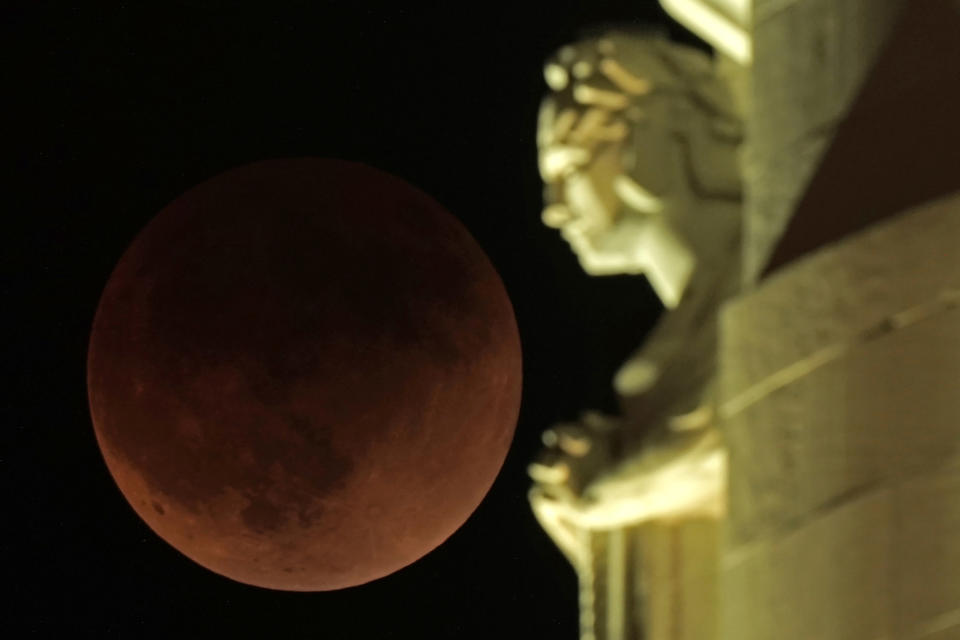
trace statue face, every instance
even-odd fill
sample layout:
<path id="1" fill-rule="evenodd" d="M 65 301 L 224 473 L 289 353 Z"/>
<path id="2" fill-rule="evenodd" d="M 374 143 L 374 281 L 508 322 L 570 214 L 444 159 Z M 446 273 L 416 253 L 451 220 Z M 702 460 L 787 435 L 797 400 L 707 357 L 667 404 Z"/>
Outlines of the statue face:
<path id="1" fill-rule="evenodd" d="M 649 229 L 657 224 L 663 202 L 634 181 L 626 161 L 636 156 L 631 135 L 633 125 L 645 117 L 638 104 L 648 97 L 654 86 L 646 78 L 632 74 L 613 58 L 602 53 L 614 50 L 612 43 L 603 40 L 582 43 L 576 48 L 564 48 L 545 66 L 545 77 L 554 92 L 543 101 L 538 126 L 538 140 L 540 172 L 546 186 L 546 201 L 542 217 L 545 224 L 558 229 L 574 250 L 585 270 L 594 275 L 625 273 L 663 273 L 649 260 L 658 253 L 649 250 L 651 236 Z M 670 305 L 676 295 L 665 290 L 661 297 Z"/>
<path id="2" fill-rule="evenodd" d="M 676 305 L 691 276 L 695 260 L 688 237 L 690 224 L 678 222 L 697 197 L 690 154 L 718 150 L 716 158 L 735 166 L 729 153 L 704 135 L 715 112 L 701 105 L 701 87 L 715 87 L 706 55 L 672 45 L 661 39 L 642 39 L 621 33 L 563 48 L 545 64 L 544 77 L 552 91 L 541 105 L 537 136 L 540 172 L 545 184 L 544 224 L 558 229 L 573 248 L 585 271 L 593 275 L 644 273 L 668 308 Z"/>
<path id="3" fill-rule="evenodd" d="M 632 126 L 645 119 L 641 103 L 655 90 L 651 77 L 629 70 L 617 57 L 617 49 L 629 51 L 634 67 L 638 64 L 651 68 L 658 77 L 664 73 L 650 62 L 656 56 L 640 47 L 626 35 L 614 34 L 607 37 L 585 41 L 563 48 L 546 63 L 544 71 L 545 80 L 552 91 L 542 105 L 538 126 L 538 140 L 540 171 L 546 186 L 546 205 L 543 215 L 544 224 L 562 230 L 563 234 L 589 245 L 616 226 L 624 208 L 623 183 L 632 181 L 624 161 L 636 153 L 630 147 Z M 659 202 L 641 202 L 641 209 L 657 210 Z"/>
<path id="4" fill-rule="evenodd" d="M 595 140 L 586 139 L 581 135 L 544 145 L 540 148 L 540 162 L 541 174 L 547 187 L 547 195 L 543 217 L 544 224 L 559 229 L 574 229 L 587 236 L 601 234 L 610 229 L 616 222 L 621 204 L 613 188 L 614 178 L 620 171 L 621 143 L 617 141 L 600 144 Z M 573 110 L 566 110 L 561 117 L 568 120 L 573 116 L 581 123 L 586 114 L 578 114 Z M 544 105 L 545 119 L 549 119 L 551 110 L 555 109 L 555 105 L 549 102 Z M 600 113 L 592 119 L 599 122 L 601 117 L 608 118 L 607 114 Z"/>

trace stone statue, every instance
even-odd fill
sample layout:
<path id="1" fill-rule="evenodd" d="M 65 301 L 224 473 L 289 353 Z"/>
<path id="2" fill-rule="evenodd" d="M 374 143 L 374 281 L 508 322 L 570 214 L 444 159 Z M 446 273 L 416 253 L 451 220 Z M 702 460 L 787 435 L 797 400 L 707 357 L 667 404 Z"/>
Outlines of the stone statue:
<path id="1" fill-rule="evenodd" d="M 703 388 L 710 375 L 710 331 L 703 332 L 705 315 L 710 317 L 723 299 L 734 293 L 739 274 L 739 245 L 742 213 L 739 151 L 742 124 L 727 90 L 707 54 L 654 35 L 641 36 L 620 30 L 563 48 L 545 64 L 545 80 L 552 91 L 543 102 L 538 125 L 539 164 L 545 187 L 544 223 L 559 230 L 577 255 L 584 270 L 593 275 L 632 273 L 645 275 L 669 312 L 615 379 L 616 390 L 627 400 L 644 395 L 644 420 L 649 421 L 651 389 L 668 384 L 677 388 L 657 396 L 656 404 L 691 396 L 691 388 Z M 666 371 L 672 365 L 686 368 L 668 382 Z M 677 410 L 685 414 L 699 407 L 699 399 L 693 405 Z"/>
<path id="2" fill-rule="evenodd" d="M 590 275 L 633 273 L 646 275 L 668 312 L 641 348 L 622 368 L 614 381 L 630 415 L 647 422 L 663 411 L 676 412 L 675 426 L 689 426 L 704 415 L 702 397 L 711 375 L 712 317 L 720 303 L 735 291 L 739 270 L 739 244 L 742 209 L 738 153 L 742 127 L 732 101 L 707 54 L 660 37 L 619 31 L 563 48 L 545 64 L 545 80 L 552 91 L 543 102 L 538 125 L 539 164 L 545 187 L 544 223 L 561 231 Z M 686 406 L 668 408 L 681 399 Z"/>
<path id="3" fill-rule="evenodd" d="M 646 276 L 667 310 L 651 334 L 619 370 L 613 382 L 621 401 L 622 417 L 611 417 L 588 411 L 578 422 L 556 426 L 544 433 L 545 452 L 529 469 L 535 483 L 529 495 L 535 515 L 580 573 L 582 589 L 593 582 L 595 535 L 640 523 L 719 518 L 725 509 L 724 482 L 726 455 L 713 424 L 714 410 L 711 387 L 714 370 L 717 309 L 739 286 L 739 246 L 742 210 L 739 147 L 742 137 L 741 118 L 710 56 L 657 35 L 614 31 L 564 47 L 546 62 L 544 73 L 550 92 L 541 105 L 537 137 L 540 170 L 545 186 L 544 224 L 559 230 L 589 275 L 640 274 Z"/>
<path id="4" fill-rule="evenodd" d="M 703 203 L 740 203 L 740 177 L 736 153 L 741 137 L 740 121 L 707 55 L 656 36 L 639 37 L 622 31 L 562 48 L 545 66 L 545 78 L 553 92 L 543 101 L 538 126 L 539 165 L 546 188 L 543 221 L 549 226 L 558 228 L 577 254 L 585 271 L 593 275 L 644 273 L 667 308 L 676 308 L 696 269 L 704 273 L 729 254 L 738 229 L 738 206 L 704 214 Z"/>

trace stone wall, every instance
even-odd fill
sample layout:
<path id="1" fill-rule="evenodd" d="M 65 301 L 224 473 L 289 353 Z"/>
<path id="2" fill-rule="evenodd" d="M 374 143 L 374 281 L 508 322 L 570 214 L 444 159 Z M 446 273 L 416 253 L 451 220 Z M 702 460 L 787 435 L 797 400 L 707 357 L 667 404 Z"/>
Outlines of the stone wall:
<path id="1" fill-rule="evenodd" d="M 721 321 L 720 376 L 724 438 L 729 451 L 728 516 L 722 551 L 720 637 L 725 640 L 847 640 L 960 638 L 960 250 L 960 193 L 913 209 L 782 269 L 726 308 Z"/>

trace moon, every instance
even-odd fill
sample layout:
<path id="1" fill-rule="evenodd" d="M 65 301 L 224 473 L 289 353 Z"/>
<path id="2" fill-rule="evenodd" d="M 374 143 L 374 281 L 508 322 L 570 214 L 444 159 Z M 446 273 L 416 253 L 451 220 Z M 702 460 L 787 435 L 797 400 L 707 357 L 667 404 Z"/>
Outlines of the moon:
<path id="1" fill-rule="evenodd" d="M 132 242 L 108 280 L 93 320 L 87 363 L 88 398 L 96 437 L 109 471 L 134 511 L 164 540 L 203 567 L 243 583 L 278 590 L 325 591 L 362 584 L 393 573 L 437 547 L 465 522 L 488 492 L 505 459 L 516 426 L 521 398 L 521 347 L 512 305 L 498 273 L 465 227 L 432 198 L 398 178 L 361 164 L 329 159 L 303 158 L 265 161 L 226 172 L 190 190 L 161 211 Z"/>

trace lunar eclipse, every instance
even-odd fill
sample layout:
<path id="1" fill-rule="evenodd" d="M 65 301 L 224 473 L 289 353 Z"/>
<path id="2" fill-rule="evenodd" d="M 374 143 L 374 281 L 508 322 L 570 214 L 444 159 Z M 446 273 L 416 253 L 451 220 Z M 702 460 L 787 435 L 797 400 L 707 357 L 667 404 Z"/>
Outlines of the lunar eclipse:
<path id="1" fill-rule="evenodd" d="M 521 348 L 512 306 L 497 272 L 466 228 L 429 196 L 397 178 L 363 165 L 327 159 L 293 159 L 262 162 L 226 172 L 192 189 L 161 211 L 134 240 L 107 281 L 93 322 L 87 362 L 88 395 L 95 432 L 107 466 L 127 501 L 158 535 L 198 564 L 234 580 L 275 590 L 320 591 L 348 587 L 383 577 L 419 559 L 447 539 L 472 513 L 490 489 L 510 446 L 521 402 Z"/>

